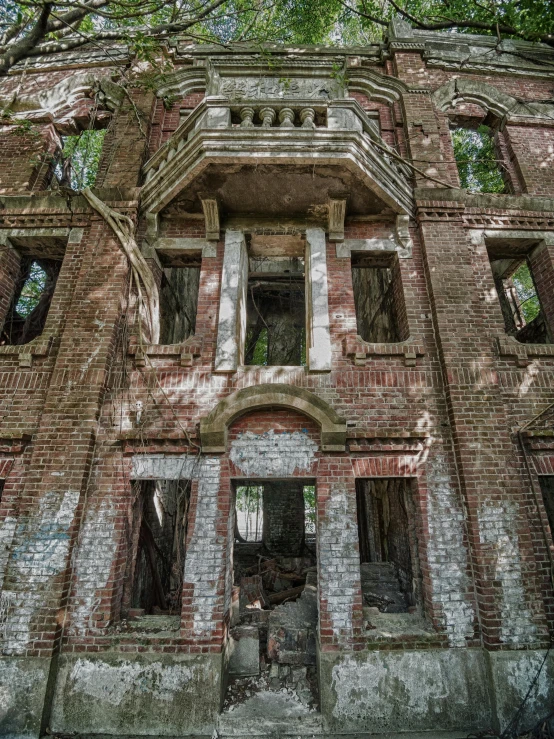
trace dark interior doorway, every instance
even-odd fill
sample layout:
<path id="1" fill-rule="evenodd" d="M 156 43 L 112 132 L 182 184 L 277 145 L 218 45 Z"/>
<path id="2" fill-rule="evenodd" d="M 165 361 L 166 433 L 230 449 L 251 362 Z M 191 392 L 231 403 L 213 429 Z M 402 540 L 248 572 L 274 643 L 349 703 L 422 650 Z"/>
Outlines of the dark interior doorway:
<path id="1" fill-rule="evenodd" d="M 357 507 L 363 605 L 379 608 L 381 612 L 392 613 L 407 612 L 416 605 L 416 594 L 418 589 L 416 573 L 417 549 L 415 535 L 415 525 L 411 491 L 411 480 L 407 478 L 376 478 L 357 480 Z"/>
<path id="2" fill-rule="evenodd" d="M 299 479 L 235 481 L 235 518 L 233 560 L 233 588 L 231 622 L 231 654 L 229 668 L 231 679 L 226 699 L 226 706 L 233 701 L 242 680 L 248 680 L 248 690 L 278 690 L 291 687 L 309 707 L 318 705 L 316 666 L 316 645 L 318 614 L 316 534 L 316 489 L 313 482 Z"/>
<path id="3" fill-rule="evenodd" d="M 145 614 L 163 615 L 180 613 L 187 526 L 190 497 L 190 480 L 147 480 L 134 483 L 135 497 L 133 516 L 133 544 L 134 556 L 131 568 L 131 581 L 130 608 L 143 610 Z"/>

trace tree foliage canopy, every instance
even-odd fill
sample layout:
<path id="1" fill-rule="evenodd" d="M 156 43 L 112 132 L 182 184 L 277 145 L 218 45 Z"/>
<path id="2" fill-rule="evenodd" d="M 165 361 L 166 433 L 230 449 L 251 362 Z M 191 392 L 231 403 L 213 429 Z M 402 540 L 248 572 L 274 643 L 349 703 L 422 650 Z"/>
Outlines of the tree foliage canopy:
<path id="1" fill-rule="evenodd" d="M 433 30 L 455 29 L 459 31 L 521 38 L 554 46 L 554 3 L 543 0 L 55 0 L 0 0 L 0 75 L 6 74 L 17 63 L 36 56 L 77 48 L 88 43 L 101 47 L 116 41 L 128 43 L 139 54 L 148 52 L 154 44 L 179 36 L 195 41 L 226 44 L 240 42 L 261 43 L 270 41 L 294 44 L 332 44 L 337 45 L 364 44 L 379 41 L 392 16 L 397 13 L 418 28 Z"/>

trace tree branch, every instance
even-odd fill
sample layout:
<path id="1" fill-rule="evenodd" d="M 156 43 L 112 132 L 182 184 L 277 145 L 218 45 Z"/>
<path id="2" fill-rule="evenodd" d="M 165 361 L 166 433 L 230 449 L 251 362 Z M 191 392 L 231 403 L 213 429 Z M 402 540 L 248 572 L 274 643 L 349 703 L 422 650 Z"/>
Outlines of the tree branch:
<path id="1" fill-rule="evenodd" d="M 9 47 L 0 57 L 0 76 L 6 75 L 11 67 L 28 55 L 29 51 L 33 49 L 38 43 L 46 35 L 49 18 L 53 4 L 47 2 L 42 8 L 37 20 L 34 26 L 26 37 Z"/>

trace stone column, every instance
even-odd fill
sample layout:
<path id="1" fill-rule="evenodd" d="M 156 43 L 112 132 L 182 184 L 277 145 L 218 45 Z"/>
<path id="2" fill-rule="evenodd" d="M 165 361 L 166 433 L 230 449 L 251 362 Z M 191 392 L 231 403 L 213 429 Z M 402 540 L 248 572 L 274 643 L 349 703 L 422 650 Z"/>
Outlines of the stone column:
<path id="1" fill-rule="evenodd" d="M 243 232 L 227 230 L 225 234 L 225 246 L 221 287 L 215 367 L 215 372 L 234 372 L 243 361 L 246 323 L 246 298 L 248 274 L 248 258 L 244 236 Z"/>
<path id="2" fill-rule="evenodd" d="M 331 371 L 331 346 L 329 316 L 327 268 L 325 232 L 320 228 L 309 228 L 306 232 L 307 251 L 306 255 L 307 289 L 308 298 L 307 313 L 307 355 L 309 369 L 315 371 Z"/>

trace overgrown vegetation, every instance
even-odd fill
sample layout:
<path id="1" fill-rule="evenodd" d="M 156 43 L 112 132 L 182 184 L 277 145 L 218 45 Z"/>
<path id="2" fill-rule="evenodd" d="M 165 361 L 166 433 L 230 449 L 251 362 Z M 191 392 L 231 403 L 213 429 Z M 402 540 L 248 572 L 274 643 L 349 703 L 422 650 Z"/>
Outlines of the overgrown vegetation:
<path id="1" fill-rule="evenodd" d="M 473 193 L 501 193 L 505 191 L 505 185 L 497 159 L 497 156 L 491 129 L 484 125 L 480 125 L 477 129 L 457 128 L 452 131 L 452 138 L 455 157 L 462 187 Z"/>
<path id="2" fill-rule="evenodd" d="M 530 323 L 540 312 L 540 305 L 533 279 L 530 271 L 527 262 L 523 262 L 513 274 L 512 279 L 517 295 L 519 302 L 519 308 L 525 320 L 526 324 Z"/>
<path id="3" fill-rule="evenodd" d="M 32 263 L 27 280 L 25 282 L 16 305 L 17 314 L 22 318 L 27 318 L 37 306 L 41 296 L 45 289 L 47 279 L 47 275 L 44 269 L 36 261 Z"/>
<path id="4" fill-rule="evenodd" d="M 17 63 L 36 56 L 79 48 L 90 42 L 97 48 L 119 41 L 129 44 L 139 59 L 156 55 L 160 43 L 178 36 L 197 42 L 213 42 L 223 44 L 246 41 L 251 43 L 276 42 L 299 44 L 333 43 L 338 45 L 363 44 L 380 40 L 391 19 L 396 13 L 417 28 L 432 30 L 455 29 L 462 32 L 488 34 L 498 38 L 513 37 L 554 45 L 554 4 L 540 0 L 357 0 L 187 0 L 181 2 L 161 0 L 97 0 L 77 4 L 71 0 L 52 2 L 45 0 L 0 0 L 0 75 L 5 75 Z"/>
<path id="5" fill-rule="evenodd" d="M 62 153 L 62 159 L 57 169 L 57 174 L 62 183 L 69 186 L 75 190 L 81 190 L 86 187 L 93 187 L 96 180 L 106 130 L 86 130 L 77 135 L 64 137 L 64 145 Z"/>

